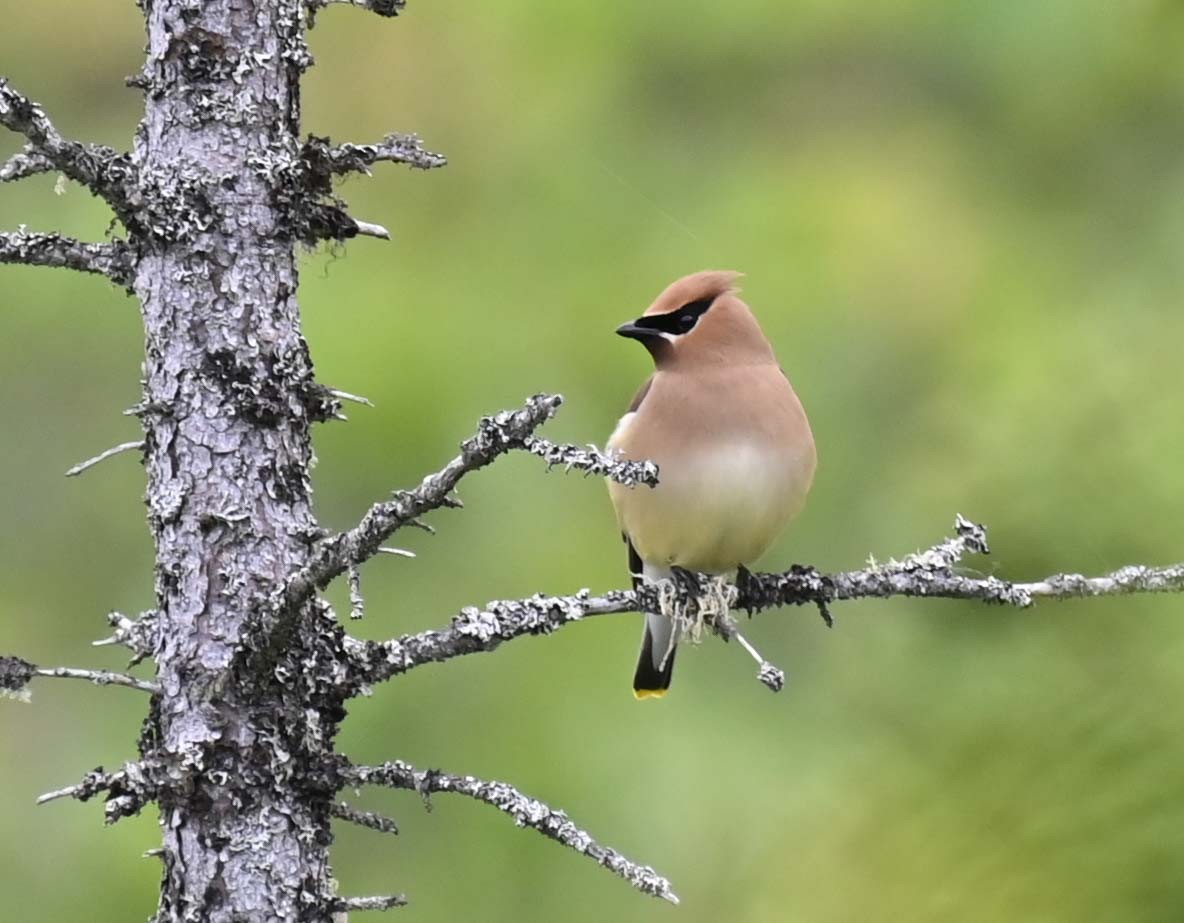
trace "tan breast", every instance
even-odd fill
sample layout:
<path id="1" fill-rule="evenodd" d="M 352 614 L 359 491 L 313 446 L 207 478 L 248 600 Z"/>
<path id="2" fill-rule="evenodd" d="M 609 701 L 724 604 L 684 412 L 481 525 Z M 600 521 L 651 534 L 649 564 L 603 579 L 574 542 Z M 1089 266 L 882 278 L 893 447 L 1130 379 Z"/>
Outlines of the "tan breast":
<path id="1" fill-rule="evenodd" d="M 719 574 L 756 560 L 800 510 L 813 479 L 816 456 L 811 432 L 799 401 L 778 366 L 721 369 L 708 375 L 680 376 L 671 372 L 657 372 L 649 392 L 636 412 L 622 419 L 608 445 L 630 459 L 651 459 L 660 466 L 660 484 L 652 490 L 608 485 L 620 525 L 644 561 Z"/>

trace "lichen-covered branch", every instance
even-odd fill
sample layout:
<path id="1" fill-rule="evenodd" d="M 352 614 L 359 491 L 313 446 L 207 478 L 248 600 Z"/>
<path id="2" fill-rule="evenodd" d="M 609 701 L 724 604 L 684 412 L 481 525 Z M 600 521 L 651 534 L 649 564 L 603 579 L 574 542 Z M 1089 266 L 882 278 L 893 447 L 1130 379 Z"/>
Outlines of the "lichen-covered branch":
<path id="1" fill-rule="evenodd" d="M 396 823 L 383 815 L 373 812 L 357 809 L 343 802 L 335 802 L 331 807 L 330 812 L 333 817 L 347 821 L 356 825 L 380 832 L 397 835 L 399 831 Z"/>
<path id="2" fill-rule="evenodd" d="M 27 143 L 21 151 L 9 157 L 0 168 L 0 182 L 12 182 L 32 176 L 56 170 L 52 161 L 44 155 L 37 152 L 33 145 Z"/>
<path id="3" fill-rule="evenodd" d="M 30 147 L 26 149 L 27 155 L 39 154 L 65 175 L 85 186 L 108 203 L 122 217 L 128 212 L 128 202 L 134 185 L 134 170 L 129 157 L 104 146 L 82 144 L 62 137 L 41 107 L 13 89 L 6 78 L 0 76 L 0 124 L 28 139 Z"/>
<path id="4" fill-rule="evenodd" d="M 376 911 L 383 911 L 407 905 L 408 901 L 405 895 L 401 894 L 396 895 L 368 896 L 345 898 L 338 898 L 331 907 L 336 914 L 347 914 L 351 912 Z"/>
<path id="5" fill-rule="evenodd" d="M 602 452 L 593 445 L 582 447 L 566 444 L 557 444 L 536 435 L 526 439 L 523 448 L 546 461 L 548 470 L 559 465 L 566 471 L 579 470 L 587 475 L 608 477 L 627 487 L 642 485 L 652 487 L 657 485 L 659 477 L 659 467 L 652 461 L 630 461 L 609 453 Z"/>
<path id="6" fill-rule="evenodd" d="M 20 264 L 69 269 L 103 275 L 125 288 L 129 288 L 134 272 L 134 259 L 130 248 L 121 243 L 87 243 L 56 233 L 29 232 L 23 227 L 15 231 L 0 232 L 0 263 Z"/>
<path id="7" fill-rule="evenodd" d="M 559 465 L 619 479 L 624 483 L 654 483 L 656 471 L 652 464 L 621 461 L 574 446 L 557 446 L 533 436 L 534 431 L 557 411 L 563 400 L 559 395 L 540 394 L 529 398 L 520 410 L 503 412 L 481 420 L 476 434 L 462 443 L 460 454 L 439 471 L 425 477 L 417 488 L 395 492 L 391 500 L 373 504 L 356 527 L 326 539 L 320 543 L 308 564 L 289 579 L 279 599 L 280 608 L 286 611 L 298 605 L 338 576 L 376 554 L 385 539 L 398 529 L 416 522 L 423 514 L 439 508 L 459 505 L 450 494 L 465 474 L 485 467 L 500 456 L 514 449 L 525 449 L 546 458 L 549 466 Z"/>
<path id="8" fill-rule="evenodd" d="M 132 666 L 154 653 L 158 642 L 159 614 L 153 609 L 140 614 L 139 619 L 132 619 L 117 611 L 108 612 L 107 621 L 114 630 L 113 634 L 105 638 L 92 642 L 93 646 L 121 645 L 132 651 Z"/>
<path id="9" fill-rule="evenodd" d="M 399 15 L 403 10 L 406 4 L 406 0 L 308 0 L 308 7 L 311 17 L 318 10 L 331 5 L 347 5 L 370 11 L 384 17 L 394 17 Z"/>
<path id="10" fill-rule="evenodd" d="M 48 792 L 38 797 L 37 804 L 43 804 L 62 798 L 72 798 L 84 802 L 101 793 L 106 793 L 105 818 L 107 823 L 113 823 L 122 818 L 134 815 L 146 805 L 156 799 L 159 794 L 155 777 L 160 774 L 157 768 L 142 761 L 125 763 L 121 770 L 108 773 L 100 767 L 85 774 L 80 783 L 61 789 Z"/>
<path id="11" fill-rule="evenodd" d="M 599 844 L 585 831 L 575 825 L 566 814 L 524 794 L 506 783 L 450 774 L 434 770 L 420 771 L 401 761 L 394 761 L 375 766 L 345 765 L 341 771 L 342 782 L 348 785 L 378 785 L 417 792 L 426 800 L 435 793 L 458 793 L 490 805 L 512 818 L 517 826 L 530 828 L 592 859 L 644 893 L 676 903 L 678 899 L 667 880 L 648 867 L 635 864 L 614 850 Z"/>
<path id="12" fill-rule="evenodd" d="M 836 601 L 905 596 L 955 599 L 1027 607 L 1037 600 L 1140 593 L 1184 592 L 1184 562 L 1161 567 L 1133 565 L 1096 578 L 1066 573 L 1031 582 L 1012 582 L 993 577 L 968 577 L 953 571 L 965 553 L 988 554 L 985 528 L 958 516 L 952 536 L 926 550 L 884 563 L 871 562 L 863 569 L 823 574 L 814 568 L 797 565 L 782 573 L 741 573 L 735 588 L 734 606 L 754 612 L 783 605 L 810 605 L 824 608 Z M 596 596 L 585 590 L 570 596 L 535 595 L 525 599 L 492 601 L 482 608 L 466 607 L 447 628 L 410 634 L 381 643 L 346 638 L 346 651 L 353 664 L 352 680 L 360 689 L 427 663 L 437 663 L 468 654 L 491 651 L 507 641 L 521 637 L 547 634 L 588 617 L 634 611 L 660 611 L 659 593 L 655 586 L 643 586 L 636 591 L 615 590 Z M 698 610 L 698 599 L 682 592 L 679 601 L 692 617 Z M 731 638 L 727 625 L 710 626 L 719 633 Z"/>
<path id="13" fill-rule="evenodd" d="M 332 146 L 327 138 L 312 136 L 308 138 L 303 147 L 302 154 L 310 169 L 317 174 L 341 175 L 356 172 L 369 174 L 369 168 L 379 162 L 398 163 L 425 170 L 445 166 L 448 160 L 442 155 L 424 149 L 419 138 L 413 134 L 390 133 L 379 143 L 365 144 L 346 143 Z"/>

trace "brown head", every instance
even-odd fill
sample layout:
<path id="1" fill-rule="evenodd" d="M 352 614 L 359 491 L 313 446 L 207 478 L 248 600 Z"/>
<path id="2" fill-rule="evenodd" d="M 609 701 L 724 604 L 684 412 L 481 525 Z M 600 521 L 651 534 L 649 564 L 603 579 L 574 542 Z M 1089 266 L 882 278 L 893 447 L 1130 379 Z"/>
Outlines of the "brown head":
<path id="1" fill-rule="evenodd" d="M 751 311 L 737 296 L 736 282 L 741 274 L 729 271 L 703 271 L 679 279 L 666 288 L 639 319 L 616 328 L 619 335 L 639 340 L 649 351 L 659 369 L 710 364 L 742 365 L 776 362 L 771 348 Z"/>

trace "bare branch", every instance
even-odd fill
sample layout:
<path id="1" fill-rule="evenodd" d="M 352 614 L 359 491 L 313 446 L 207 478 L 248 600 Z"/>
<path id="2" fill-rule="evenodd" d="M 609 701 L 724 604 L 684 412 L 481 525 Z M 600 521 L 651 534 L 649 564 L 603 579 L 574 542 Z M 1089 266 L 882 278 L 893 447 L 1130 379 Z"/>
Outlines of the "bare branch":
<path id="1" fill-rule="evenodd" d="M 134 170 L 129 157 L 104 146 L 86 145 L 62 138 L 41 107 L 11 88 L 6 78 L 0 77 L 0 124 L 28 138 L 32 151 L 43 156 L 66 176 L 85 186 L 108 203 L 122 219 L 129 213 L 131 192 L 134 187 Z"/>
<path id="2" fill-rule="evenodd" d="M 103 275 L 125 288 L 129 287 L 134 274 L 134 254 L 125 243 L 86 243 L 60 234 L 29 232 L 23 226 L 16 231 L 0 233 L 0 262 L 70 269 Z"/>
<path id="3" fill-rule="evenodd" d="M 765 659 L 753 645 L 739 631 L 735 620 L 728 615 L 717 613 L 713 621 L 714 631 L 726 640 L 735 640 L 758 664 L 757 680 L 775 693 L 783 690 L 785 683 L 785 672 Z"/>
<path id="4" fill-rule="evenodd" d="M 58 667 L 60 668 L 37 668 L 36 675 L 44 677 L 82 679 L 98 685 L 115 685 L 135 689 L 153 694 L 159 692 L 159 686 L 154 683 L 142 680 L 129 675 L 107 671 Z"/>
<path id="5" fill-rule="evenodd" d="M 44 155 L 37 152 L 33 145 L 27 143 L 21 151 L 11 156 L 0 168 L 0 182 L 6 182 L 17 181 L 32 176 L 53 171 L 56 169 L 52 161 Z"/>
<path id="6" fill-rule="evenodd" d="M 600 845 L 585 831 L 576 826 L 565 813 L 527 796 L 504 782 L 479 780 L 471 776 L 456 776 L 434 770 L 420 771 L 399 760 L 376 766 L 346 765 L 342 771 L 342 778 L 348 784 L 362 785 L 373 784 L 419 792 L 425 799 L 436 793 L 458 793 L 488 804 L 511 817 L 519 827 L 528 827 L 592 859 L 644 893 L 678 903 L 670 883 L 651 868 L 635 864 L 614 850 Z"/>
<path id="7" fill-rule="evenodd" d="M 365 406 L 374 407 L 373 402 L 362 396 L 356 395 L 336 389 L 329 389 L 328 392 L 330 395 L 339 399 L 354 402 Z"/>
<path id="8" fill-rule="evenodd" d="M 119 454 L 129 451 L 143 449 L 145 444 L 143 440 L 137 440 L 119 444 L 103 452 L 72 467 L 65 473 L 65 477 L 75 477 L 105 460 Z"/>
<path id="9" fill-rule="evenodd" d="M 332 816 L 366 828 L 394 835 L 398 834 L 398 827 L 394 821 L 378 813 L 360 810 L 353 807 L 343 802 L 335 802 L 330 809 Z"/>
<path id="10" fill-rule="evenodd" d="M 448 162 L 444 156 L 424 149 L 417 135 L 392 133 L 387 135 L 381 142 L 373 144 L 355 144 L 349 143 L 331 146 L 327 138 L 310 137 L 303 147 L 303 156 L 315 169 L 337 175 L 355 172 L 370 174 L 369 167 L 379 162 L 401 163 L 420 169 L 430 169 L 444 166 Z"/>
<path id="11" fill-rule="evenodd" d="M 405 895 L 400 894 L 396 895 L 355 897 L 338 899 L 334 902 L 332 910 L 336 913 L 347 913 L 353 911 L 383 911 L 407 905 L 408 901 Z"/>
<path id="12" fill-rule="evenodd" d="M 354 219 L 356 227 L 356 234 L 360 236 L 367 236 L 389 241 L 391 237 L 389 230 L 381 225 Z"/>
<path id="13" fill-rule="evenodd" d="M 869 598 L 934 597 L 1027 607 L 1040 598 L 1053 599 L 1137 593 L 1184 592 L 1184 562 L 1162 567 L 1128 566 L 1103 576 L 1059 575 L 1028 583 L 1008 582 L 995 577 L 973 578 L 952 571 L 965 552 L 988 554 L 985 529 L 958 516 L 954 536 L 929 549 L 886 564 L 870 563 L 866 568 L 825 575 L 811 567 L 795 565 L 783 573 L 753 574 L 743 571 L 738 578 L 733 606 L 753 612 L 782 605 L 813 605 L 824 609 L 831 602 Z M 440 662 L 473 653 L 491 651 L 512 638 L 547 634 L 583 618 L 623 612 L 662 611 L 658 585 L 644 585 L 636 591 L 614 590 L 595 597 L 586 589 L 572 596 L 547 596 L 539 594 L 526 599 L 490 601 L 484 608 L 466 607 L 455 617 L 448 629 L 423 631 L 380 643 L 346 638 L 346 652 L 353 664 L 352 680 L 359 689 L 427 663 Z M 691 617 L 701 610 L 700 601 L 684 593 L 677 599 Z M 732 636 L 712 612 L 704 616 L 716 633 Z M 762 675 L 777 669 L 762 662 Z"/>
<path id="14" fill-rule="evenodd" d="M 374 504 L 355 528 L 328 538 L 320 544 L 309 563 L 291 578 L 282 591 L 279 609 L 291 610 L 352 565 L 359 564 L 373 556 L 390 535 L 427 512 L 450 504 L 449 495 L 466 473 L 482 468 L 510 450 L 522 448 L 533 431 L 555 413 L 562 402 L 560 396 L 540 394 L 529 398 L 521 410 L 503 412 L 481 420 L 477 434 L 461 444 L 461 453 L 441 470 L 424 478 L 417 488 L 396 492 L 391 500 Z"/>
<path id="15" fill-rule="evenodd" d="M 159 688 L 154 684 L 129 675 L 107 671 L 69 668 L 43 668 L 17 657 L 7 656 L 0 656 L 0 690 L 9 693 L 18 693 L 30 682 L 33 677 L 66 678 L 87 680 L 98 685 L 116 685 L 152 693 L 158 692 Z"/>

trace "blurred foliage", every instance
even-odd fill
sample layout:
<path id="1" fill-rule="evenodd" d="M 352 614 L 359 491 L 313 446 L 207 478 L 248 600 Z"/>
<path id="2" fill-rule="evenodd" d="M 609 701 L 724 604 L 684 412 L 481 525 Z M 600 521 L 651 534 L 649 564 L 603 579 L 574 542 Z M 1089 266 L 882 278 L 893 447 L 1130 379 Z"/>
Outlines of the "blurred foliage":
<path id="1" fill-rule="evenodd" d="M 673 277 L 705 267 L 746 270 L 746 291 L 811 414 L 822 459 L 810 506 L 764 565 L 806 561 L 831 569 L 910 551 L 943 535 L 958 510 L 989 523 L 995 554 L 976 566 L 1012 578 L 1180 559 L 1184 289 L 1184 6 L 1168 0 L 674 2 L 469 3 L 432 0 L 392 22 L 337 6 L 320 14 L 305 92 L 306 129 L 347 141 L 414 129 L 452 162 L 431 175 L 384 167 L 343 187 L 358 217 L 390 226 L 393 244 L 364 240 L 304 257 L 305 327 L 322 380 L 376 401 L 317 431 L 317 505 L 326 525 L 347 526 L 370 501 L 445 461 L 479 416 L 546 389 L 568 396 L 551 438 L 602 442 L 649 363 L 642 350 L 611 335 Z M 441 797 L 428 817 L 413 794 L 365 793 L 401 823 L 399 838 L 341 829 L 334 862 L 345 893 L 410 892 L 406 920 L 733 921 L 1172 921 L 1184 918 L 1183 600 L 1134 598 L 1006 611 L 924 601 L 838 606 L 832 633 L 804 610 L 762 615 L 750 635 L 791 677 L 781 697 L 760 687 L 743 652 L 713 643 L 681 656 L 675 690 L 661 703 L 635 704 L 629 691 L 639 620 L 612 617 L 402 678 L 354 704 L 340 743 L 358 760 L 392 758 L 509 780 L 567 810 L 606 842 L 670 875 L 684 902 L 678 910 L 638 895 L 603 871 L 478 805 Z M 48 664 L 119 666 L 118 651 L 90 649 L 108 608 L 139 612 L 153 601 L 140 469 L 128 455 L 66 482 L 66 467 L 137 432 L 119 411 L 137 400 L 141 337 L 135 304 L 97 279 L 0 266 L 0 506 L 0 648 Z M 131 756 L 144 701 L 129 691 L 41 682 L 31 706 L 0 701 L 0 888 L 8 920 L 137 920 L 155 905 L 155 816 L 104 829 L 96 805 L 33 807 L 34 794 Z M 491 598 L 624 585 L 624 556 L 602 486 L 514 457 L 465 482 L 466 511 L 437 514 L 438 536 L 401 535 L 418 560 L 378 559 L 365 572 L 371 638 L 443 624 L 458 607 Z M 126 147 L 137 120 L 140 98 L 121 82 L 139 66 L 143 29 L 133 4 L 46 0 L 5 10 L 1 68 L 74 136 Z M 0 222 L 101 238 L 110 215 L 78 186 L 55 198 L 51 176 L 0 189 Z"/>

